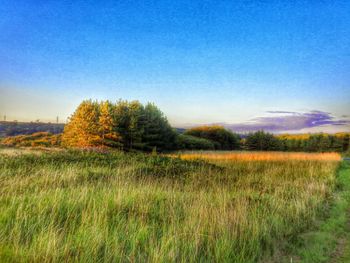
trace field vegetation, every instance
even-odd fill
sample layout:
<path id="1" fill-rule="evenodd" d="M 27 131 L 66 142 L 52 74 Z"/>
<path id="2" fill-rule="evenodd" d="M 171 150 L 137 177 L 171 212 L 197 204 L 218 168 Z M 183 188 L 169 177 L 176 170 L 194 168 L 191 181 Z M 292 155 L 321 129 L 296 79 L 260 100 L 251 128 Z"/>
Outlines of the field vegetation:
<path id="1" fill-rule="evenodd" d="M 54 134 L 47 132 L 38 132 L 28 135 L 24 135 L 12 136 L 4 138 L 0 141 L 0 144 L 4 146 L 17 147 L 46 147 L 44 148 L 51 147 L 60 147 L 61 145 L 61 134 Z"/>
<path id="2" fill-rule="evenodd" d="M 298 160 L 313 161 L 323 161 L 321 160 L 330 161 L 341 161 L 341 156 L 337 153 L 289 153 L 280 152 L 244 152 L 246 151 L 238 152 L 231 152 L 205 151 L 200 152 L 185 152 L 169 156 L 177 156 L 184 160 L 206 160 L 214 162 L 229 162 L 240 161 L 238 162 L 247 161 L 249 162 L 254 161 L 294 161 Z"/>
<path id="3" fill-rule="evenodd" d="M 336 171 L 339 165 L 339 154 L 329 154 L 243 153 L 235 153 L 234 159 L 225 155 L 202 154 L 189 159 L 184 155 L 167 157 L 153 154 L 127 153 L 112 151 L 60 151 L 20 154 L 2 150 L 0 156 L 0 261 L 47 262 L 251 262 L 271 260 L 284 249 L 286 244 L 295 242 L 297 235 L 315 223 L 318 214 L 331 199 L 336 180 Z"/>

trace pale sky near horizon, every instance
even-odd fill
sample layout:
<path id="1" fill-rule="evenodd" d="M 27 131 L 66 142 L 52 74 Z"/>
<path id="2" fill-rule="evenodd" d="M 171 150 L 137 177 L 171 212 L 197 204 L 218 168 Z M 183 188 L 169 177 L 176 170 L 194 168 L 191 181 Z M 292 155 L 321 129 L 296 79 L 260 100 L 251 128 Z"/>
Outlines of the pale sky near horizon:
<path id="1" fill-rule="evenodd" d="M 2 0 L 0 7 L 0 116 L 7 115 L 7 119 L 55 121 L 57 115 L 63 122 L 83 99 L 108 99 L 116 102 L 119 98 L 144 102 L 153 101 L 167 116 L 172 125 L 182 127 L 200 124 L 220 123 L 235 130 L 252 130 L 262 128 L 276 132 L 285 131 L 301 132 L 308 131 L 350 131 L 350 1 L 113 1 L 62 1 Z"/>

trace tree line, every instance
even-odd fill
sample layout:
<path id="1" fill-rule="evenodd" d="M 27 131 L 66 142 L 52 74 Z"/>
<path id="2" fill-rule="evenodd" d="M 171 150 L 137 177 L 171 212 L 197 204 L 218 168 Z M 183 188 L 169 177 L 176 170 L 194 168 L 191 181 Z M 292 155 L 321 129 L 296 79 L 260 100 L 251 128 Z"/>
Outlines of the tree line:
<path id="1" fill-rule="evenodd" d="M 142 104 L 138 101 L 128 101 L 120 100 L 115 103 L 108 101 L 99 101 L 85 100 L 78 107 L 65 126 L 62 136 L 62 145 L 68 147 L 110 147 L 119 148 L 127 151 L 134 150 L 148 151 L 195 150 L 240 150 L 273 151 L 307 151 L 312 152 L 335 151 L 341 152 L 349 150 L 349 134 L 336 135 L 320 134 L 304 136 L 278 136 L 262 131 L 258 131 L 244 136 L 240 136 L 221 126 L 202 126 L 188 129 L 181 133 L 171 127 L 166 117 L 154 103 Z"/>
<path id="2" fill-rule="evenodd" d="M 350 133 L 342 133 L 333 135 L 329 134 L 292 135 L 275 135 L 262 131 L 258 131 L 248 135 L 245 139 L 242 139 L 241 144 L 241 148 L 250 150 L 273 151 L 282 151 L 305 152 L 345 152 L 349 150 Z"/>

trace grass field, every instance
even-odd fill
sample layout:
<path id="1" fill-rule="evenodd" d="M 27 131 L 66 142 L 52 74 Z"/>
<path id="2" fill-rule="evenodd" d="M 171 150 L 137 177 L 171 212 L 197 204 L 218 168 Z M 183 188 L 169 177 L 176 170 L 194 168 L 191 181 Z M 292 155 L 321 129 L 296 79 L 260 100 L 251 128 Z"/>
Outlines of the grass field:
<path id="1" fill-rule="evenodd" d="M 224 162 L 247 161 L 249 162 L 254 161 L 286 161 L 297 160 L 320 161 L 324 160 L 327 161 L 339 161 L 341 156 L 337 153 L 319 153 L 279 152 L 261 152 L 231 151 L 203 151 L 201 152 L 188 152 L 180 153 L 177 155 L 170 155 L 172 156 L 176 156 L 184 160 L 192 160 L 201 159 L 213 162 Z"/>
<path id="2" fill-rule="evenodd" d="M 337 180 L 336 189 L 333 195 L 333 201 L 331 206 L 325 215 L 319 216 L 317 224 L 303 233 L 299 238 L 300 245 L 294 249 L 294 254 L 299 256 L 303 261 L 301 262 L 316 263 L 346 263 L 350 262 L 350 162 L 347 161 L 342 163 L 338 173 Z"/>
<path id="3" fill-rule="evenodd" d="M 23 154 L 0 149 L 0 239 L 0 262 L 61 262 L 65 261 L 84 262 L 243 262 L 272 261 L 282 253 L 287 243 L 295 242 L 296 237 L 316 221 L 318 213 L 331 198 L 335 186 L 336 172 L 340 159 L 340 155 L 332 154 L 244 153 L 228 159 L 225 153 L 220 154 L 204 153 L 191 156 L 187 153 L 179 158 L 114 152 L 106 154 L 89 152 L 63 151 Z"/>

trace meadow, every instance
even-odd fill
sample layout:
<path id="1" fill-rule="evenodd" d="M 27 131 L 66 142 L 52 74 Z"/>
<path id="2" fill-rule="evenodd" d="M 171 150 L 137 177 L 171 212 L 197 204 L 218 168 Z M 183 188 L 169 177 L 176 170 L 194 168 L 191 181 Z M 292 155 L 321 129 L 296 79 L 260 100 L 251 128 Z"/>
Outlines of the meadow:
<path id="1" fill-rule="evenodd" d="M 24 151 L 0 150 L 0 262 L 211 262 L 280 262 L 281 254 L 288 250 L 288 245 L 296 241 L 296 237 L 315 223 L 319 214 L 331 201 L 336 182 L 336 172 L 340 162 L 339 154 L 248 153 L 214 153 L 210 152 L 175 154 L 171 156 L 164 156 L 138 153 L 71 151 Z"/>

